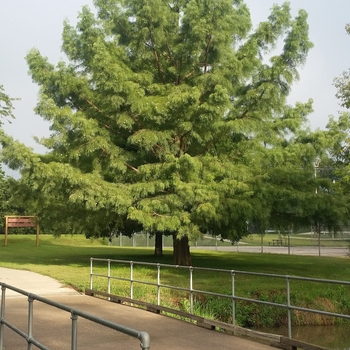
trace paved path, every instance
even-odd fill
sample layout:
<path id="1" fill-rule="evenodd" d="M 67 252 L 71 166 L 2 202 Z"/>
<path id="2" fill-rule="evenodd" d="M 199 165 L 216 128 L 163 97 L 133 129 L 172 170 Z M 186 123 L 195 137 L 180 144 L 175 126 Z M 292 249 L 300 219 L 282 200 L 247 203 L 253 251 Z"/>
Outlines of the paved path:
<path id="1" fill-rule="evenodd" d="M 69 288 L 64 287 L 54 279 L 31 272 L 0 268 L 0 281 L 16 287 L 68 306 L 128 327 L 149 333 L 151 340 L 151 350 L 158 350 L 170 349 L 175 350 L 202 350 L 209 349 L 232 350 L 264 350 L 273 349 L 272 347 L 234 336 L 201 328 L 192 324 L 162 315 L 155 314 L 135 308 L 109 302 L 99 299 L 83 295 Z M 70 338 L 71 330 L 71 323 L 70 314 L 35 300 L 34 305 L 34 319 L 33 332 L 34 338 L 51 349 L 66 350 L 71 348 Z M 80 318 L 78 322 L 78 348 L 86 350 L 91 349 L 140 349 L 140 344 L 138 340 L 111 330 Z M 28 305 L 27 298 L 6 289 L 5 319 L 27 332 L 27 323 Z M 16 350 L 27 349 L 26 341 L 5 326 L 4 341 L 4 350 Z"/>
<path id="2" fill-rule="evenodd" d="M 319 251 L 318 247 L 314 246 L 296 246 L 290 247 L 290 251 L 286 246 L 279 247 L 281 246 L 264 246 L 262 249 L 261 246 L 239 245 L 240 246 L 235 245 L 233 246 L 219 246 L 217 247 L 213 246 L 191 247 L 192 252 L 200 249 L 207 250 L 227 251 L 238 252 L 259 253 L 263 250 L 263 253 L 284 254 L 299 255 L 319 256 Z M 320 252 L 321 256 L 339 257 L 349 257 L 349 249 L 345 247 L 322 247 Z"/>

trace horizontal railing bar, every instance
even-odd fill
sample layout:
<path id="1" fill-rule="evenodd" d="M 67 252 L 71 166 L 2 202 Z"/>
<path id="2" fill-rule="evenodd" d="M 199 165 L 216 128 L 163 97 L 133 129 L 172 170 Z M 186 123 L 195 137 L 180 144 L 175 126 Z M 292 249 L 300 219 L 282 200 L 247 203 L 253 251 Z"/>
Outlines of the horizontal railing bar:
<path id="1" fill-rule="evenodd" d="M 99 276 L 107 278 L 132 282 L 161 288 L 165 288 L 184 291 L 196 294 L 195 293 L 220 297 L 234 300 L 235 301 L 243 301 L 291 310 L 295 310 L 319 314 L 334 317 L 340 317 L 346 319 L 350 319 L 350 315 L 341 314 L 325 311 L 305 308 L 286 304 L 282 304 L 261 300 L 242 297 L 234 295 L 224 294 L 190 288 L 173 286 L 164 284 L 134 279 L 118 277 L 115 276 L 99 274 Z M 320 283 L 325 283 L 346 285 L 350 285 L 349 281 L 332 280 L 313 278 L 294 276 L 253 272 L 249 272 L 233 270 L 216 269 L 200 267 L 184 266 L 173 265 L 154 263 L 148 263 L 120 260 L 107 260 L 110 262 L 121 263 L 127 265 L 125 267 L 139 265 L 145 266 L 144 265 L 159 267 L 174 268 L 178 268 L 180 267 L 192 271 L 196 270 L 201 271 L 220 272 L 229 273 L 232 275 L 236 274 L 281 278 L 285 280 L 296 280 Z M 91 261 L 95 260 L 104 261 L 107 259 L 91 258 Z"/>
<path id="2" fill-rule="evenodd" d="M 103 277 L 107 278 L 105 277 L 107 277 L 111 279 L 119 280 L 124 281 L 130 281 L 130 278 L 125 277 L 121 277 L 111 276 L 100 274 L 96 274 L 92 273 L 91 275 L 90 273 L 90 276 Z"/>
<path id="3" fill-rule="evenodd" d="M 159 284 L 153 282 L 149 282 L 137 280 L 132 280 L 132 282 L 134 282 L 142 284 L 150 285 L 156 287 L 161 287 L 170 289 L 186 291 L 190 291 L 190 289 L 189 288 L 174 286 L 169 285 Z"/>
<path id="4" fill-rule="evenodd" d="M 44 346 L 44 345 L 37 341 L 33 338 L 29 339 L 28 338 L 28 342 L 29 342 L 33 344 L 37 347 L 41 349 L 42 350 L 50 350 L 50 349 Z"/>
<path id="5" fill-rule="evenodd" d="M 91 276 L 95 276 L 108 278 L 116 280 L 125 281 L 142 284 L 149 285 L 156 287 L 161 287 L 165 288 L 181 290 L 186 291 L 190 291 L 190 289 L 183 287 L 172 286 L 170 285 L 159 284 L 155 282 L 144 281 L 140 280 L 127 278 L 121 277 L 111 276 L 99 274 L 90 274 Z"/>
<path id="6" fill-rule="evenodd" d="M 214 272 L 218 272 L 231 273 L 245 275 L 251 275 L 264 276 L 278 278 L 285 278 L 285 275 L 275 274 L 271 274 L 255 272 L 241 271 L 237 270 L 219 269 L 208 268 L 200 267 L 192 267 L 193 270 L 207 271 Z"/>
<path id="7" fill-rule="evenodd" d="M 335 313 L 319 310 L 305 308 L 294 306 L 290 306 L 290 309 L 307 312 L 319 314 L 328 316 L 344 318 L 345 319 L 350 319 L 350 315 L 341 314 Z"/>
<path id="8" fill-rule="evenodd" d="M 12 290 L 18 293 L 26 296 L 33 301 L 36 300 L 46 304 L 57 308 L 71 313 L 71 315 L 76 315 L 88 320 L 102 325 L 133 337 L 138 338 L 141 342 L 141 349 L 149 349 L 150 345 L 150 338 L 148 333 L 129 328 L 124 326 L 107 320 L 102 318 L 97 317 L 79 310 L 40 296 L 26 291 L 13 286 L 11 286 L 5 283 L 0 283 L 2 287 Z M 6 320 L 0 320 L 10 328 L 16 331 L 13 327 L 9 325 Z M 28 335 L 19 330 L 22 333 L 17 333 L 28 340 Z M 47 350 L 44 347 L 43 350 Z"/>
<path id="9" fill-rule="evenodd" d="M 161 287 L 171 289 L 186 291 L 190 291 L 190 289 L 189 288 L 173 286 L 169 285 L 160 284 L 153 282 L 139 280 L 127 278 L 117 277 L 113 276 L 101 275 L 97 275 L 100 277 L 109 277 L 107 278 L 118 280 L 125 281 L 142 284 L 149 285 L 155 287 Z M 91 274 L 94 276 L 97 276 L 93 274 Z"/>
<path id="10" fill-rule="evenodd" d="M 261 300 L 235 296 L 207 291 L 200 290 L 174 286 L 162 284 L 157 284 L 157 283 L 138 280 L 133 279 L 132 282 L 146 285 L 150 285 L 155 287 L 159 287 L 190 292 L 214 296 L 221 297 L 229 299 L 232 299 L 236 301 L 245 301 L 274 307 L 278 307 L 286 309 L 291 309 L 301 311 L 315 313 L 335 317 L 341 317 L 346 319 L 350 319 L 350 315 L 346 315 L 340 314 L 324 311 L 318 310 L 299 307 L 291 305 L 289 306 L 286 304 L 282 304 L 266 301 Z M 130 279 L 108 276 L 111 278 L 118 280 L 124 280 L 130 281 Z M 98 275 L 101 277 L 107 277 L 107 275 Z"/>
<path id="11" fill-rule="evenodd" d="M 122 325 L 120 325 L 102 318 L 97 317 L 92 315 L 76 309 L 72 309 L 71 311 L 72 315 L 76 315 L 82 317 L 91 321 L 102 325 L 128 335 L 132 336 L 141 340 L 141 334 L 146 332 L 141 332 Z"/>
<path id="12" fill-rule="evenodd" d="M 126 267 L 130 265 L 131 262 L 134 266 L 137 265 L 142 265 L 153 266 L 158 267 L 158 266 L 162 267 L 191 270 L 189 269 L 196 270 L 201 270 L 213 272 L 226 272 L 231 273 L 233 272 L 239 274 L 263 275 L 265 276 L 274 277 L 284 278 L 285 276 L 284 275 L 272 274 L 266 274 L 254 272 L 249 272 L 233 270 L 221 269 L 208 268 L 178 265 L 164 264 L 144 262 L 129 261 L 114 259 L 92 258 L 89 259 L 92 261 L 105 261 L 121 263 L 126 265 Z"/>
<path id="13" fill-rule="evenodd" d="M 213 292 L 194 289 L 183 287 L 174 286 L 139 280 L 119 277 L 103 275 L 101 274 L 91 274 L 94 276 L 104 277 L 117 280 L 128 281 L 132 281 L 133 283 L 137 283 L 151 286 L 184 291 L 189 292 L 208 295 L 221 297 L 238 301 L 246 301 L 270 306 L 281 307 L 287 309 L 287 308 L 303 311 L 317 312 L 316 311 L 312 311 L 313 309 L 294 307 L 296 306 L 289 306 L 286 304 L 282 304 L 254 299 L 218 293 Z M 342 314 L 338 314 L 325 312 L 325 315 L 333 316 L 337 316 Z M 346 318 L 350 319 L 350 316 L 344 315 L 346 316 L 342 318 Z"/>
<path id="14" fill-rule="evenodd" d="M 196 293 L 212 295 L 213 296 L 219 296 L 225 298 L 232 299 L 238 301 L 246 301 L 275 307 L 279 307 L 287 309 L 291 309 L 301 311 L 315 313 L 330 316 L 337 317 L 341 317 L 346 319 L 350 319 L 350 315 L 347 315 L 335 313 L 319 310 L 312 309 L 299 307 L 291 305 L 289 307 L 287 304 L 283 304 L 265 301 L 261 300 L 229 295 L 221 294 L 217 293 L 198 290 L 193 289 L 192 292 Z"/>
<path id="15" fill-rule="evenodd" d="M 311 282 L 320 282 L 324 283 L 335 284 L 350 285 L 350 283 L 349 281 L 337 280 L 321 279 L 304 277 L 294 276 L 285 276 L 292 280 L 310 281 Z"/>
<path id="16" fill-rule="evenodd" d="M 27 343 L 31 343 L 33 344 L 42 350 L 51 350 L 42 344 L 39 342 L 38 342 L 33 338 L 29 338 L 27 334 L 4 319 L 2 319 L 1 322 L 13 331 L 19 335 L 27 341 Z"/>
<path id="17" fill-rule="evenodd" d="M 188 266 L 178 265 L 164 264 L 154 263 L 144 262 L 146 263 L 134 261 L 129 261 L 114 259 L 94 258 L 90 258 L 91 261 L 105 261 L 113 262 L 122 263 L 128 266 L 130 266 L 130 262 L 131 263 L 134 265 L 144 265 L 153 266 L 157 267 L 157 266 L 173 268 L 189 269 L 189 267 Z"/>
<path id="18" fill-rule="evenodd" d="M 350 281 L 323 279 L 305 277 L 297 276 L 293 276 L 277 274 L 272 274 L 256 272 L 252 272 L 236 270 L 220 269 L 209 268 L 188 266 L 177 265 L 163 264 L 156 263 L 128 261 L 115 259 L 91 258 L 90 261 L 107 261 L 120 263 L 125 264 L 127 268 L 131 262 L 134 266 L 137 265 L 145 265 L 149 266 L 173 268 L 179 269 L 179 268 L 188 270 L 192 269 L 194 271 L 196 270 L 201 271 L 231 273 L 244 275 L 261 276 L 276 278 L 284 278 L 282 279 L 288 278 L 291 280 L 300 280 L 314 282 L 318 282 L 334 284 L 339 284 L 350 285 Z"/>

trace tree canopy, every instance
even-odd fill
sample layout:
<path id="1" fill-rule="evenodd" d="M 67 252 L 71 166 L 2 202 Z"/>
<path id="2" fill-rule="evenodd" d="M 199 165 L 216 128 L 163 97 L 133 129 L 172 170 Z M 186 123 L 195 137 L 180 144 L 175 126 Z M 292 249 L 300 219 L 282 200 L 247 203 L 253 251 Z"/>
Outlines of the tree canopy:
<path id="1" fill-rule="evenodd" d="M 342 104 L 343 107 L 350 108 L 350 69 L 349 71 L 345 71 L 342 75 L 334 80 L 334 84 L 337 89 L 337 97 L 341 100 Z M 350 34 L 350 24 L 347 24 L 345 28 L 348 34 Z"/>
<path id="2" fill-rule="evenodd" d="M 9 166 L 21 170 L 22 177 L 17 194 L 43 219 L 41 224 L 57 231 L 81 232 L 98 235 L 110 229 L 127 230 L 141 228 L 151 233 L 163 232 L 174 236 L 174 257 L 177 264 L 190 264 L 188 242 L 207 232 L 236 240 L 247 233 L 247 223 L 254 223 L 266 228 L 273 217 L 297 216 L 302 207 L 294 210 L 293 200 L 300 203 L 303 190 L 316 187 L 312 179 L 313 161 L 318 151 L 305 135 L 307 116 L 312 110 L 312 100 L 292 106 L 287 103 L 287 98 L 312 45 L 308 37 L 307 13 L 301 9 L 294 19 L 288 3 L 273 6 L 267 20 L 253 28 L 248 7 L 242 0 L 153 0 L 95 0 L 96 15 L 87 7 L 82 8 L 76 28 L 64 22 L 62 49 L 68 59 L 54 66 L 34 48 L 26 57 L 33 81 L 41 87 L 36 113 L 51 123 L 51 136 L 37 141 L 49 149 L 45 155 L 39 155 L 2 133 L 3 157 Z M 277 203 L 287 197 L 282 206 Z"/>

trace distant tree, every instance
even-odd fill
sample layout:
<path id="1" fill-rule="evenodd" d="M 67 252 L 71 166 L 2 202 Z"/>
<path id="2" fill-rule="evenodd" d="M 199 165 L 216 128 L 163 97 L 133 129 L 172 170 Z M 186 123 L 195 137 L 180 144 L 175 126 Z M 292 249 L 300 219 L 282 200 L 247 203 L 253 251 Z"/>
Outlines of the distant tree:
<path id="1" fill-rule="evenodd" d="M 6 176 L 4 172 L 0 169 L 0 232 L 3 233 L 5 226 L 5 216 L 10 215 L 19 215 L 21 211 L 20 209 L 20 205 L 16 204 L 16 205 L 11 201 L 12 197 L 12 188 L 15 182 L 15 180 L 11 178 Z"/>
<path id="2" fill-rule="evenodd" d="M 348 210 L 344 212 L 346 217 L 343 221 L 349 221 L 347 220 L 350 203 L 349 197 L 350 193 L 350 178 L 349 174 L 350 166 L 350 116 L 348 111 L 344 111 L 339 117 L 338 119 L 331 117 L 325 133 L 327 139 L 332 141 L 327 149 L 330 158 L 332 162 L 332 166 L 334 170 L 332 173 L 333 191 L 343 195 L 343 203 L 337 203 L 338 211 L 344 211 L 346 207 Z M 348 109 L 350 108 L 350 71 L 344 73 L 339 77 L 335 78 L 334 83 L 337 90 L 336 96 L 340 99 L 342 106 Z M 345 28 L 348 34 L 350 34 L 350 24 L 347 24 Z M 330 215 L 330 211 L 326 209 L 325 212 L 325 216 Z M 337 223 L 342 222 L 339 219 Z M 338 218 L 335 214 L 334 218 Z"/>
<path id="3" fill-rule="evenodd" d="M 11 202 L 12 194 L 12 189 L 14 188 L 16 181 L 11 178 L 6 176 L 0 165 L 0 230 L 4 232 L 5 220 L 4 216 L 9 215 L 16 215 L 21 212 L 20 205 L 17 203 Z M 10 121 L 9 119 L 14 118 L 13 109 L 14 111 L 13 101 L 17 99 L 11 98 L 5 91 L 4 87 L 0 84 L 0 125 L 2 125 L 4 120 Z"/>
<path id="4" fill-rule="evenodd" d="M 62 48 L 70 62 L 61 62 L 55 67 L 35 49 L 28 54 L 27 60 L 32 78 L 41 88 L 36 112 L 51 123 L 52 136 L 39 142 L 49 149 L 46 155 L 35 155 L 2 133 L 3 156 L 9 166 L 21 169 L 22 177 L 20 195 L 37 211 L 46 223 L 57 230 L 82 231 L 97 235 L 109 228 L 123 230 L 131 223 L 153 234 L 173 234 L 175 264 L 191 264 L 189 242 L 203 233 L 211 232 L 235 240 L 246 234 L 248 221 L 265 222 L 269 215 L 264 192 L 260 198 L 258 183 L 263 184 L 270 167 L 283 163 L 289 149 L 285 146 L 293 134 L 298 132 L 305 121 L 311 102 L 290 107 L 286 102 L 292 83 L 299 78 L 297 68 L 303 64 L 312 45 L 308 38 L 307 14 L 302 9 L 293 20 L 288 3 L 273 6 L 269 18 L 253 30 L 248 9 L 243 1 L 221 0 L 153 0 L 95 0 L 97 17 L 86 7 L 82 10 L 76 29 L 65 22 Z M 271 54 L 281 40 L 285 42 L 279 55 Z"/>
<path id="5" fill-rule="evenodd" d="M 335 87 L 337 88 L 337 97 L 341 100 L 342 104 L 343 107 L 350 108 L 350 69 L 349 71 L 345 72 L 339 77 L 334 80 Z M 350 24 L 347 24 L 345 28 L 348 34 L 350 34 Z"/>
<path id="6" fill-rule="evenodd" d="M 311 186 L 309 191 L 305 193 L 304 209 L 303 210 L 307 222 L 314 227 L 315 232 L 320 236 L 322 230 L 327 230 L 330 232 L 336 233 L 342 230 L 342 226 L 348 223 L 350 210 L 350 187 L 348 184 L 349 154 L 349 131 L 350 121 L 348 113 L 344 112 L 337 120 L 331 116 L 325 130 L 318 130 L 306 136 L 301 142 L 311 144 L 316 158 L 313 164 L 314 181 L 309 181 Z"/>

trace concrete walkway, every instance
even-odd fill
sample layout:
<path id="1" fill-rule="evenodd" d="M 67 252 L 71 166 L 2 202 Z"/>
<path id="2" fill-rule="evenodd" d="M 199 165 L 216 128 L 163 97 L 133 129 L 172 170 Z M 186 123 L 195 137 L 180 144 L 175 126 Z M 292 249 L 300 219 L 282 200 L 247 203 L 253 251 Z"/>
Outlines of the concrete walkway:
<path id="1" fill-rule="evenodd" d="M 16 287 L 79 310 L 137 330 L 149 333 L 151 340 L 151 350 L 200 350 L 209 349 L 232 350 L 261 350 L 274 349 L 269 346 L 220 332 L 205 329 L 186 322 L 162 315 L 155 314 L 139 309 L 109 302 L 80 294 L 72 289 L 66 288 L 54 279 L 31 272 L 0 268 L 0 282 Z M 34 305 L 34 317 L 33 334 L 35 339 L 50 349 L 64 350 L 71 349 L 71 314 L 35 300 Z M 136 339 L 83 319 L 78 318 L 78 349 L 84 350 L 93 349 L 140 349 L 140 341 Z M 27 298 L 12 291 L 6 289 L 5 319 L 27 333 L 28 305 Z M 4 339 L 4 349 L 9 350 L 27 349 L 27 344 L 25 340 L 5 326 Z"/>

